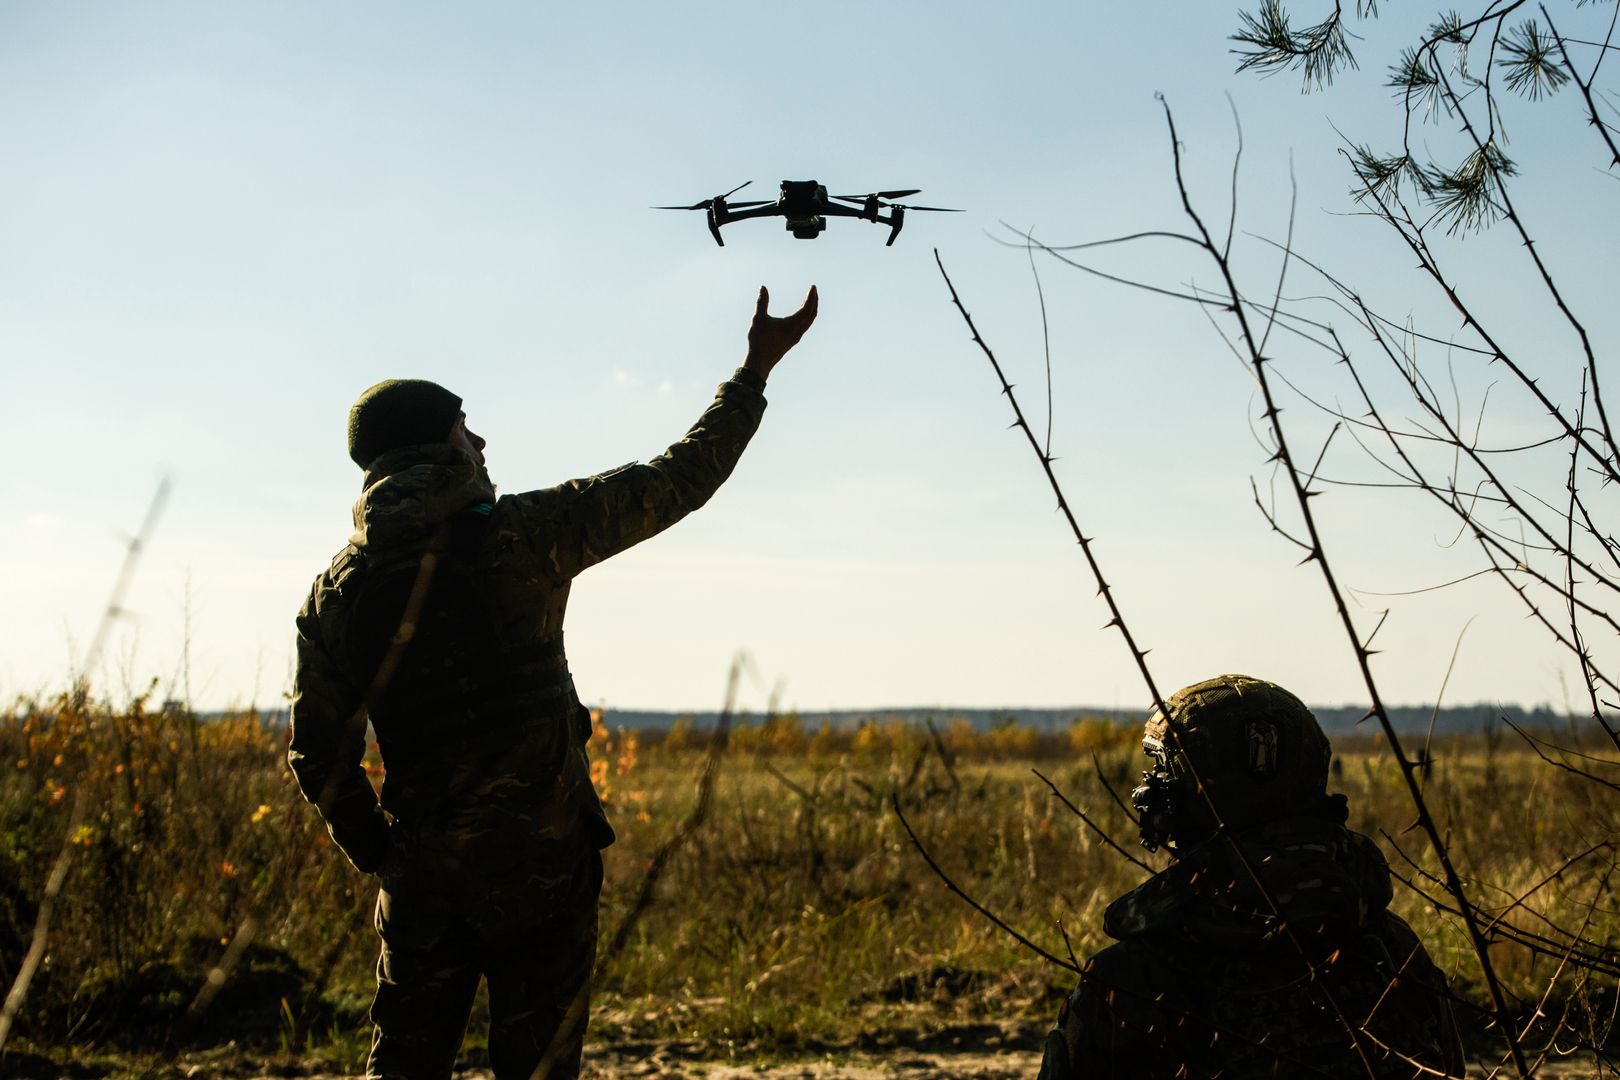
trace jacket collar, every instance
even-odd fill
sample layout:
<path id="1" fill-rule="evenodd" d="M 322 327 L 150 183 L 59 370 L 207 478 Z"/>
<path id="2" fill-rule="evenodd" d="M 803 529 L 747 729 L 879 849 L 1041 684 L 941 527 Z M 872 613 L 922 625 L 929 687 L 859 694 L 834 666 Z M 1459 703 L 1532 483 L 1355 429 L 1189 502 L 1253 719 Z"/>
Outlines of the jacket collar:
<path id="1" fill-rule="evenodd" d="M 443 442 L 401 448 L 378 457 L 365 472 L 363 492 L 352 508 L 355 530 L 350 540 L 357 547 L 374 550 L 408 545 L 430 536 L 446 521 L 461 510 L 494 500 L 494 488 L 484 467 L 463 450 Z"/>

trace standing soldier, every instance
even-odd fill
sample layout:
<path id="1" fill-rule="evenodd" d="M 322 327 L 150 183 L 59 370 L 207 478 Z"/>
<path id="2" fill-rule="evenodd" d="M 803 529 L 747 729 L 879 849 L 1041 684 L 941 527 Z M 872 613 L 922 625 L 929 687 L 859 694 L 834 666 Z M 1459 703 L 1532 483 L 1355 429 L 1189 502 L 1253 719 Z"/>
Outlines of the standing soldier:
<path id="1" fill-rule="evenodd" d="M 1107 907 L 1103 929 L 1119 941 L 1091 958 L 1047 1041 L 1040 1080 L 1200 1077 L 1379 1078 L 1462 1075 L 1463 1057 L 1444 979 L 1407 923 L 1387 910 L 1392 894 L 1388 865 L 1371 839 L 1346 829 L 1346 797 L 1325 794 L 1331 749 L 1312 713 L 1283 687 L 1244 676 L 1226 675 L 1184 688 L 1166 701 L 1174 727 L 1156 710 L 1145 725 L 1144 749 L 1154 763 L 1133 795 L 1144 847 L 1170 847 L 1171 865 Z"/>
<path id="2" fill-rule="evenodd" d="M 484 467 L 484 440 L 467 428 L 459 397 L 430 381 L 393 380 L 371 387 L 355 402 L 349 417 L 349 455 L 366 472 L 349 543 L 315 582 L 299 615 L 290 762 L 304 796 L 316 805 L 336 844 L 359 871 L 382 876 L 375 920 L 382 940 L 368 1077 L 449 1077 L 481 976 L 489 981 L 491 1063 L 500 1080 L 578 1076 L 596 937 L 602 849 L 615 838 L 590 781 L 585 749 L 591 722 L 572 684 L 563 648 L 563 621 L 571 581 L 579 572 L 667 528 L 706 502 L 729 475 L 761 419 L 767 375 L 816 318 L 817 296 L 813 286 L 799 312 L 782 319 L 767 315 L 767 290 L 760 289 L 745 360 L 686 436 L 652 461 L 541 490 L 497 497 Z M 368 716 L 388 772 L 379 803 L 363 767 Z"/>

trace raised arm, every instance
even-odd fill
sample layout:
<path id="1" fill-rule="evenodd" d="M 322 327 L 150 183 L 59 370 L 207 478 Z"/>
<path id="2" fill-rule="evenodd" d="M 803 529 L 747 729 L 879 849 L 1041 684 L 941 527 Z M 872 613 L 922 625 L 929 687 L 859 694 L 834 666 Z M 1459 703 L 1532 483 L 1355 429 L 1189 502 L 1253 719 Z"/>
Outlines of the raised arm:
<path id="1" fill-rule="evenodd" d="M 800 310 L 782 319 L 768 315 L 768 292 L 762 286 L 748 335 L 748 350 L 742 367 L 720 387 L 714 400 L 684 437 L 652 460 L 551 488 L 503 498 L 498 512 L 515 516 L 520 530 L 537 546 L 536 554 L 563 580 L 669 527 L 706 502 L 731 473 L 761 419 L 765 405 L 763 391 L 771 370 L 802 337 L 816 317 L 818 297 L 813 286 Z"/>

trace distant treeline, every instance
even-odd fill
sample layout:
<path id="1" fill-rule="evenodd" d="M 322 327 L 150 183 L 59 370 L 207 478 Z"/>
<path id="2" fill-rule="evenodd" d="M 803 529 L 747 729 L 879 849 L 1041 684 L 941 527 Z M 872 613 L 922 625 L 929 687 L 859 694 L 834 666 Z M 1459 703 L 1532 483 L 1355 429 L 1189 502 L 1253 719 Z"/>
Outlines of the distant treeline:
<path id="1" fill-rule="evenodd" d="M 1050 733 L 1066 731 L 1078 722 L 1100 720 L 1124 726 L 1138 726 L 1146 714 L 1099 707 L 987 709 L 927 708 L 864 709 L 791 712 L 806 730 L 826 725 L 854 728 L 869 722 L 885 723 L 894 720 L 923 725 L 931 720 L 940 727 L 962 720 L 981 732 L 1012 725 Z M 1590 722 L 1546 709 L 1478 704 L 1442 707 L 1436 717 L 1433 706 L 1396 706 L 1389 709 L 1394 726 L 1401 732 L 1427 732 L 1432 716 L 1436 733 L 1475 734 L 1495 727 L 1504 728 L 1503 717 L 1523 728 L 1539 730 L 1567 730 Z M 719 715 L 714 712 L 691 712 L 620 710 L 607 706 L 602 717 L 610 727 L 654 731 L 666 730 L 683 719 L 699 730 L 713 728 Z M 1312 708 L 1318 720 L 1328 734 L 1346 734 L 1368 729 L 1358 724 L 1366 714 L 1366 707 L 1332 706 Z M 735 720 L 759 724 L 763 716 L 741 712 Z"/>
<path id="2" fill-rule="evenodd" d="M 1042 733 L 1065 732 L 1079 722 L 1100 720 L 1133 727 L 1142 721 L 1144 712 L 1078 705 L 1066 708 L 1018 708 L 986 709 L 930 707 L 812 711 L 789 711 L 803 729 L 812 730 L 828 725 L 837 728 L 855 728 L 871 721 L 881 724 L 894 720 L 923 725 L 931 720 L 942 729 L 958 719 L 983 732 L 1014 725 Z M 1432 705 L 1394 706 L 1388 709 L 1398 731 L 1420 733 L 1428 731 L 1432 717 L 1436 734 L 1475 734 L 1504 726 L 1503 717 L 1524 729 L 1565 731 L 1590 725 L 1590 718 L 1572 717 L 1541 706 L 1533 709 L 1485 704 L 1443 706 L 1436 715 Z M 717 712 L 622 710 L 607 706 L 600 709 L 609 727 L 643 731 L 667 731 L 682 719 L 695 730 L 711 730 L 719 717 Z M 1360 723 L 1367 713 L 1366 706 L 1313 706 L 1316 717 L 1328 734 L 1348 734 L 1370 728 Z M 765 718 L 762 714 L 738 713 L 735 720 L 757 725 Z M 262 714 L 273 723 L 286 724 L 285 709 Z"/>

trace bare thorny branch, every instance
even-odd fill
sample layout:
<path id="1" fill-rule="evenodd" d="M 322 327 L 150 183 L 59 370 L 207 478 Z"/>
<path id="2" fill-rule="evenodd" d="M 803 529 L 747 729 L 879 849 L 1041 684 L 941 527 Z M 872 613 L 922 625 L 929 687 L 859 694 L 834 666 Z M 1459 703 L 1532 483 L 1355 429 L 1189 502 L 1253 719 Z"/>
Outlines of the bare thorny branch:
<path id="1" fill-rule="evenodd" d="M 1085 558 L 1111 616 L 1105 626 L 1117 630 L 1127 646 L 1150 695 L 1154 708 L 1165 717 L 1172 743 L 1179 748 L 1182 737 L 1181 726 L 1167 706 L 1147 665 L 1147 650 L 1139 646 L 1104 575 L 1089 538 L 1082 532 L 1054 471 L 1051 457 L 1043 452 L 996 357 L 981 335 L 961 300 L 936 249 L 935 258 L 955 305 L 967 326 L 973 340 L 989 362 L 1015 415 L 1014 427 L 1021 430 L 1040 461 L 1058 505 Z M 1372 1044 L 1362 1025 L 1353 1021 L 1320 976 L 1320 971 L 1241 846 L 1234 840 L 1197 769 L 1195 761 L 1182 754 L 1195 790 L 1216 825 L 1215 840 L 1224 844 L 1234 863 L 1252 884 L 1266 912 L 1277 920 L 1280 936 L 1290 945 L 1348 1036 L 1362 1065 L 1369 1076 L 1376 1075 L 1369 1051 Z M 1005 923 L 951 883 L 913 833 L 913 841 L 937 874 L 967 902 L 1001 928 L 1013 932 Z M 1056 959 L 1015 932 L 1015 938 L 1049 959 Z"/>
<path id="2" fill-rule="evenodd" d="M 1270 307 L 1252 304 L 1238 289 L 1231 271 L 1229 246 L 1216 245 L 1190 201 L 1183 176 L 1173 120 L 1166 106 L 1166 117 L 1175 151 L 1177 180 L 1185 211 L 1198 230 L 1199 238 L 1159 232 L 1150 235 L 1193 241 L 1215 261 L 1225 287 L 1220 306 L 1239 323 L 1235 345 L 1246 358 L 1265 401 L 1263 416 L 1271 431 L 1274 459 L 1292 490 L 1303 527 L 1301 533 L 1292 537 L 1306 552 L 1305 562 L 1317 562 L 1344 628 L 1350 638 L 1373 704 L 1369 715 L 1376 719 L 1395 755 L 1418 815 L 1418 823 L 1440 864 L 1442 886 L 1452 899 L 1451 909 L 1464 923 L 1492 1001 L 1492 1011 L 1508 1047 L 1508 1056 L 1519 1075 L 1528 1076 L 1533 1069 L 1515 1036 L 1506 998 L 1487 950 L 1487 936 L 1480 922 L 1480 914 L 1451 858 L 1448 846 L 1413 774 L 1429 759 L 1427 753 L 1421 762 L 1407 757 L 1382 702 L 1370 667 L 1370 637 L 1363 637 L 1354 624 L 1327 557 L 1310 503 L 1325 449 L 1308 468 L 1297 462 L 1289 448 L 1271 384 L 1273 376 L 1264 338 L 1257 339 L 1248 319 L 1250 309 L 1266 315 L 1267 335 L 1277 324 L 1284 301 L 1280 283 Z M 1571 642 L 1583 657 L 1583 667 L 1593 682 L 1608 681 L 1586 660 L 1573 613 L 1576 606 L 1610 623 L 1607 612 L 1580 599 L 1572 568 L 1578 561 L 1568 558 L 1562 583 L 1554 583 L 1544 575 L 1529 574 L 1538 582 L 1558 591 L 1569 609 L 1573 632 L 1566 638 L 1509 574 L 1528 570 L 1493 532 L 1480 526 L 1474 517 L 1475 494 L 1466 497 L 1454 486 L 1430 484 L 1416 464 L 1407 458 L 1394 429 L 1379 416 L 1370 394 L 1355 375 L 1371 420 L 1366 426 L 1387 435 L 1416 487 L 1442 498 L 1463 521 L 1474 525 L 1477 540 L 1511 560 L 1505 567 L 1492 556 L 1492 568 L 1510 581 L 1541 622 L 1562 642 Z M 1346 297 L 1406 379 L 1413 392 L 1435 418 L 1438 430 L 1425 436 L 1466 455 L 1486 473 L 1499 494 L 1490 497 L 1517 508 L 1525 519 L 1534 519 L 1509 486 L 1489 472 L 1478 444 L 1478 431 L 1466 437 L 1452 425 L 1413 363 L 1391 349 L 1379 321 L 1355 295 L 1344 289 Z M 1029 430 L 1001 368 L 968 317 L 952 285 L 952 298 L 968 323 L 974 339 L 989 358 L 1015 411 L 1015 426 L 1023 429 L 1058 495 L 1059 505 L 1082 547 L 1113 618 L 1108 624 L 1120 628 L 1157 704 L 1163 707 L 1146 669 L 1145 654 L 1123 624 L 1122 616 L 1091 551 L 1089 539 L 1080 532 L 1057 484 L 1050 461 Z M 1600 469 L 1613 470 L 1616 458 L 1612 453 L 1601 452 L 1587 440 L 1581 413 L 1570 423 L 1542 395 L 1542 400 L 1563 424 L 1565 433 Z M 1577 514 L 1590 526 L 1592 519 L 1576 495 L 1571 497 L 1563 537 L 1541 530 L 1545 550 L 1567 553 L 1573 548 L 1570 531 Z M 1125 282 L 1198 303 L 1207 309 L 1215 298 L 1203 290 L 1181 293 L 1137 282 Z M 1325 328 L 1328 345 L 1354 371 L 1348 354 L 1331 328 Z M 1505 359 L 1483 328 L 1478 327 L 1493 359 Z M 1421 231 L 1414 225 L 1406 235 L 1416 240 L 1420 254 L 1427 251 Z M 1122 280 L 1087 266 L 1079 268 L 1112 280 Z M 1431 275 L 1443 281 L 1444 276 L 1430 258 Z M 1561 962 L 1569 961 L 1571 947 L 1566 941 Z M 1533 379 L 1521 380 L 1535 392 L 1540 392 Z M 1460 311 L 1468 311 L 1448 288 Z M 1036 245 L 1032 237 L 1024 235 L 1025 246 Z M 1273 511 L 1267 516 L 1280 531 Z M 1493 933 L 1503 932 L 1495 923 Z"/>
<path id="3" fill-rule="evenodd" d="M 1512 1033 L 1512 1017 L 1477 915 L 1419 783 L 1416 762 L 1407 756 L 1384 704 L 1370 664 L 1372 653 L 1357 629 L 1331 565 L 1310 500 L 1313 494 L 1306 485 L 1305 473 L 1291 453 L 1266 365 L 1270 362 L 1250 326 L 1229 259 L 1215 243 L 1191 201 L 1182 168 L 1180 146 L 1168 102 L 1163 105 L 1169 130 L 1177 185 L 1185 214 L 1191 219 L 1211 260 L 1215 263 L 1231 302 L 1229 310 L 1239 324 L 1239 335 L 1264 397 L 1264 416 L 1269 423 L 1276 449 L 1275 458 L 1285 469 L 1311 549 L 1306 559 L 1317 565 L 1344 630 L 1349 639 L 1371 703 L 1369 715 L 1377 721 L 1401 771 L 1421 827 L 1442 867 L 1448 893 L 1454 898 L 1473 948 L 1516 1069 L 1521 1077 L 1529 1077 L 1529 1065 Z"/>
<path id="4" fill-rule="evenodd" d="M 1620 698 L 1620 689 L 1590 655 L 1580 620 L 1595 619 L 1620 635 L 1620 625 L 1607 608 L 1583 596 L 1584 588 L 1620 590 L 1620 578 L 1597 563 L 1618 563 L 1614 538 L 1600 528 L 1575 477 L 1590 471 L 1603 485 L 1620 481 L 1620 456 L 1607 419 L 1591 339 L 1540 256 L 1504 182 L 1515 170 L 1497 146 L 1501 138 L 1490 76 L 1495 68 L 1505 71 L 1508 88 L 1533 100 L 1572 80 L 1581 88 L 1589 116 L 1616 162 L 1612 129 L 1599 115 L 1592 89 L 1600 65 L 1612 49 L 1613 20 L 1589 75 L 1576 71 L 1565 39 L 1542 7 L 1550 34 L 1531 22 L 1508 30 L 1504 19 L 1526 1 L 1496 2 L 1477 20 L 1448 16 L 1406 61 L 1402 86 L 1409 124 L 1415 92 L 1421 91 L 1437 109 L 1459 118 L 1473 151 L 1459 170 L 1420 169 L 1406 152 L 1393 165 L 1359 149 L 1352 155 L 1364 198 L 1396 230 L 1484 348 L 1419 333 L 1374 313 L 1359 296 L 1307 261 L 1341 291 L 1344 301 L 1326 298 L 1354 316 L 1369 333 L 1431 419 L 1431 426 L 1403 433 L 1387 422 L 1334 330 L 1286 311 L 1281 285 L 1269 305 L 1255 303 L 1238 291 L 1230 271 L 1230 239 L 1217 247 L 1191 205 L 1176 161 L 1184 207 L 1200 236 L 1157 230 L 1088 244 L 1046 245 L 1023 233 L 1021 247 L 1041 247 L 1057 259 L 1094 276 L 1196 304 L 1208 315 L 1217 308 L 1236 318 L 1240 334 L 1226 343 L 1250 365 L 1267 401 L 1263 417 L 1274 433 L 1275 461 L 1289 479 L 1306 528 L 1296 536 L 1255 493 L 1270 524 L 1320 565 L 1374 701 L 1372 711 L 1393 747 L 1409 787 L 1416 764 L 1402 753 L 1371 676 L 1371 635 L 1359 637 L 1329 567 L 1309 507 L 1326 447 L 1307 471 L 1289 453 L 1268 379 L 1279 378 L 1268 352 L 1269 333 L 1278 326 L 1337 355 L 1351 374 L 1366 410 L 1365 420 L 1317 403 L 1345 424 L 1384 435 L 1401 465 L 1401 483 L 1437 498 L 1481 546 L 1492 572 L 1506 582 L 1552 639 L 1579 659 L 1593 718 L 1618 748 L 1620 737 L 1604 713 L 1598 689 Z M 1400 200 L 1400 180 L 1416 180 L 1420 192 L 1454 216 L 1485 210 L 1512 223 L 1558 316 L 1575 332 L 1584 363 L 1581 409 L 1567 416 L 1530 372 L 1518 365 L 1454 287 L 1420 224 Z M 1398 329 L 1411 339 L 1446 346 L 1502 366 L 1554 421 L 1561 433 L 1518 447 L 1481 447 L 1478 427 L 1466 434 L 1451 420 L 1408 347 L 1396 343 L 1388 331 Z M 1066 253 L 1110 244 L 1160 238 L 1199 246 L 1216 261 L 1226 288 L 1215 293 L 1192 286 L 1175 289 L 1128 279 L 1076 261 Z M 1275 69 L 1306 66 L 1307 80 L 1325 86 L 1332 64 L 1313 72 L 1306 64 L 1353 58 L 1334 55 L 1343 45 L 1340 6 L 1312 30 L 1291 36 L 1279 4 L 1267 2 L 1238 38 L 1255 47 L 1242 66 Z M 1413 788 L 1423 830 L 1434 847 L 1487 982 L 1514 1068 L 1523 1076 L 1528 1065 L 1506 1022 L 1505 1002 L 1478 926 L 1478 912 L 1465 893 L 1436 824 Z M 1520 492 L 1489 464 L 1491 455 L 1516 453 L 1562 441 L 1570 447 L 1566 502 L 1561 509 L 1533 492 Z M 1445 481 L 1432 481 L 1404 449 L 1402 439 L 1423 440 L 1453 450 L 1453 474 Z M 1533 531 L 1535 542 L 1516 538 L 1480 518 L 1480 506 L 1500 506 Z M 1491 32 L 1484 79 L 1466 71 L 1466 46 L 1484 26 Z M 1442 46 L 1458 48 L 1460 90 L 1434 57 Z M 1555 577 L 1530 565 L 1531 551 L 1552 553 L 1563 563 Z M 1466 111 L 1476 91 L 1487 101 L 1484 132 L 1470 122 Z M 1530 587 L 1548 589 L 1564 610 L 1561 620 L 1542 608 Z M 1470 490 L 1457 478 L 1457 464 L 1465 460 L 1484 477 Z M 1599 784 L 1613 783 L 1591 771 L 1549 757 L 1549 762 Z M 1576 526 L 1600 551 L 1596 561 L 1577 552 Z M 1256 346 L 1247 313 L 1264 316 L 1267 331 Z M 1555 528 L 1541 523 L 1541 510 L 1557 516 Z M 1595 428 L 1585 420 L 1588 403 L 1598 412 Z M 1281 246 L 1285 262 L 1294 255 L 1291 240 Z M 1135 660 L 1143 667 L 1141 652 L 1127 636 Z"/>
<path id="5" fill-rule="evenodd" d="M 1582 93 L 1586 118 L 1606 146 L 1610 166 L 1620 165 L 1614 127 L 1602 118 L 1593 89 L 1601 66 L 1611 50 L 1619 4 L 1600 43 L 1580 41 L 1561 35 L 1544 3 L 1538 5 L 1546 30 L 1533 17 L 1511 27 L 1507 19 L 1528 6 L 1529 0 L 1491 0 L 1477 16 L 1467 19 L 1453 10 L 1437 20 L 1419 45 L 1407 50 L 1392 68 L 1388 84 L 1399 92 L 1404 113 L 1400 152 L 1382 156 L 1359 144 L 1347 151 L 1357 180 L 1356 198 L 1399 230 L 1439 285 L 1451 291 L 1426 247 L 1425 230 L 1400 204 L 1403 184 L 1417 191 L 1453 231 L 1478 229 L 1504 218 L 1519 236 L 1549 296 L 1580 341 L 1597 411 L 1603 451 L 1587 443 L 1582 427 L 1571 427 L 1537 385 L 1476 325 L 1494 353 L 1587 450 L 1612 482 L 1620 479 L 1620 450 L 1607 416 L 1590 338 L 1543 262 L 1513 202 L 1508 183 L 1518 169 L 1501 149 L 1506 140 L 1492 78 L 1499 69 L 1509 90 L 1535 103 L 1572 82 Z M 1265 0 L 1257 16 L 1243 13 L 1239 70 L 1303 69 L 1307 88 L 1327 86 L 1335 72 L 1356 64 L 1346 42 L 1339 2 L 1322 22 L 1295 32 L 1279 0 Z M 1456 120 L 1467 153 L 1454 168 L 1416 163 L 1411 120 L 1419 114 Z M 1576 43 L 1594 46 L 1598 54 L 1584 78 L 1568 48 Z M 1468 55 L 1484 33 L 1487 58 L 1482 75 L 1469 71 Z M 1483 119 L 1476 124 L 1468 102 L 1476 92 L 1484 98 Z M 1376 4 L 1357 5 L 1357 16 L 1376 16 Z M 1450 50 L 1451 64 L 1442 60 L 1442 51 Z M 1466 321 L 1473 317 L 1458 304 Z"/>
<path id="6" fill-rule="evenodd" d="M 1574 417 L 1566 419 L 1532 380 L 1498 348 L 1466 302 L 1445 278 L 1427 243 L 1395 205 L 1379 202 L 1387 220 L 1419 254 L 1422 268 L 1441 285 L 1453 306 L 1465 315 L 1465 322 L 1493 347 L 1486 355 L 1506 365 L 1555 417 L 1563 434 L 1517 447 L 1480 447 L 1478 433 L 1465 434 L 1446 412 L 1418 368 L 1414 351 L 1393 341 L 1393 322 L 1375 313 L 1358 293 L 1320 266 L 1294 253 L 1293 258 L 1323 277 L 1343 298 L 1327 298 L 1367 331 L 1376 348 L 1433 423 L 1433 431 L 1403 432 L 1379 410 L 1356 362 L 1334 330 L 1321 345 L 1333 352 L 1350 377 L 1365 413 L 1357 418 L 1316 401 L 1275 372 L 1297 394 L 1339 420 L 1383 436 L 1400 467 L 1385 464 L 1369 447 L 1367 452 L 1413 489 L 1434 497 L 1477 540 L 1493 572 L 1513 589 L 1533 617 L 1564 648 L 1579 659 L 1587 679 L 1593 719 L 1620 749 L 1620 736 L 1596 703 L 1597 686 L 1616 691 L 1615 681 L 1592 662 L 1573 613 L 1599 621 L 1620 636 L 1620 622 L 1604 607 L 1590 601 L 1576 585 L 1575 569 L 1585 575 L 1582 582 L 1601 590 L 1620 591 L 1620 580 L 1577 551 L 1574 528 L 1578 517 L 1584 535 L 1597 543 L 1601 557 L 1613 561 L 1613 541 L 1599 528 L 1574 480 L 1580 461 L 1603 462 L 1602 480 L 1611 480 L 1608 460 L 1584 438 L 1586 391 Z M 1566 484 L 1568 503 L 1562 511 L 1530 491 L 1524 497 L 1490 464 L 1493 456 L 1519 453 L 1563 441 L 1569 446 L 1570 462 Z M 1402 443 L 1415 440 L 1449 446 L 1484 478 L 1472 493 L 1459 490 L 1455 469 L 1447 482 L 1430 479 Z M 1513 541 L 1485 523 L 1476 510 L 1480 499 L 1502 506 L 1539 538 L 1538 544 Z M 1553 594 L 1569 614 L 1568 630 L 1561 629 L 1530 595 L 1526 584 L 1515 578 L 1524 578 Z M 1558 582 L 1529 562 L 1530 548 L 1557 555 L 1563 564 Z M 1562 535 L 1543 523 L 1532 502 L 1558 516 Z M 1412 338 L 1435 342 L 1433 337 L 1412 333 Z"/>

